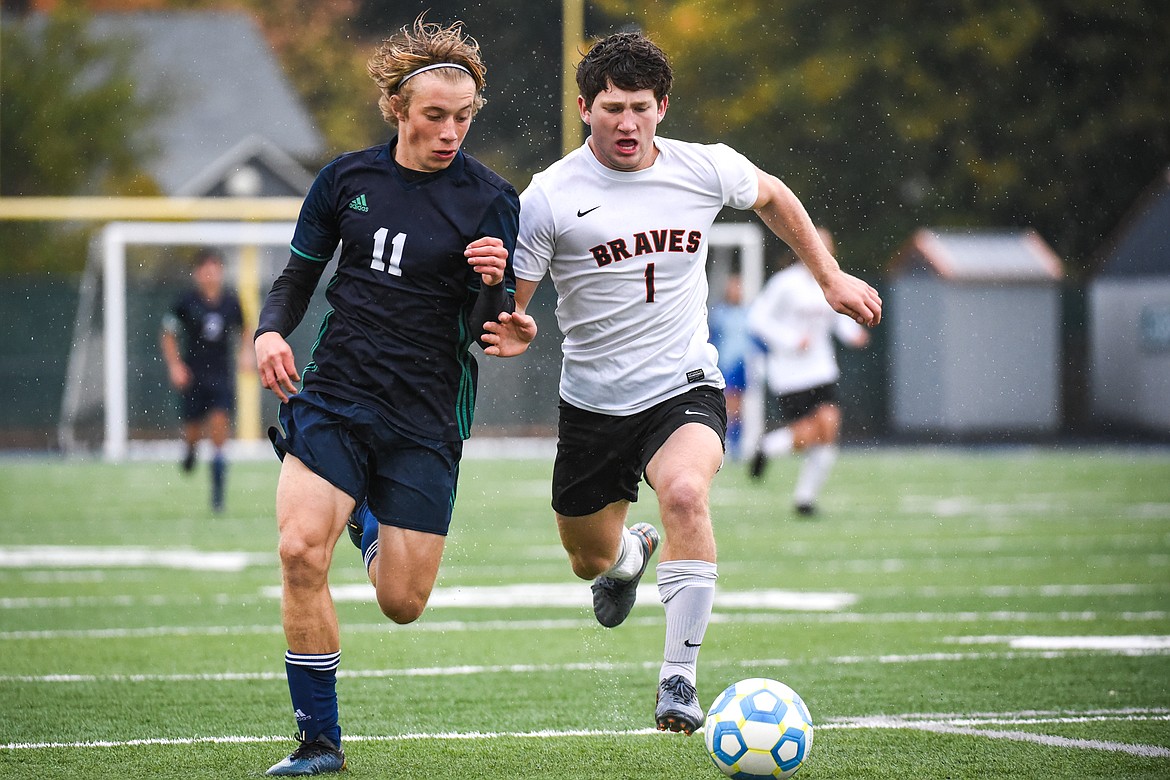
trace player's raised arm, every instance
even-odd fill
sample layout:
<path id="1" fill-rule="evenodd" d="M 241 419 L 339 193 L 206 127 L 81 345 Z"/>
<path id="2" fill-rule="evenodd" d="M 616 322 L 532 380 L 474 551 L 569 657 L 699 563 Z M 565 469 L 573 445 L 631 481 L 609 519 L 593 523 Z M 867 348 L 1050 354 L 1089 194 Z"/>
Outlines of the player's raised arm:
<path id="1" fill-rule="evenodd" d="M 788 244 L 812 273 L 833 309 L 862 324 L 872 326 L 879 324 L 881 319 L 882 301 L 877 291 L 864 281 L 843 271 L 823 241 L 802 204 L 792 191 L 776 177 L 759 170 L 759 196 L 753 208 L 772 232 Z"/>

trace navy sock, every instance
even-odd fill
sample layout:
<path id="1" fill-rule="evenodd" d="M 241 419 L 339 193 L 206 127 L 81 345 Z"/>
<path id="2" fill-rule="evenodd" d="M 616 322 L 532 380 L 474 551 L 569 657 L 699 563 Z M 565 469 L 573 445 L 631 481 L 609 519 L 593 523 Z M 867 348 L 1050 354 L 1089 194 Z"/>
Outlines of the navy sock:
<path id="1" fill-rule="evenodd" d="M 285 665 L 291 698 L 298 729 L 304 741 L 310 742 L 323 735 L 336 745 L 340 746 L 341 731 L 338 722 L 338 707 L 336 691 L 336 671 L 339 664 L 340 652 L 321 654 L 295 654 L 291 650 L 286 652 Z"/>
<path id="2" fill-rule="evenodd" d="M 224 493 L 226 470 L 226 461 L 221 451 L 217 451 L 214 456 L 211 463 L 212 499 L 212 505 L 214 509 L 219 510 L 223 508 L 224 502 Z"/>

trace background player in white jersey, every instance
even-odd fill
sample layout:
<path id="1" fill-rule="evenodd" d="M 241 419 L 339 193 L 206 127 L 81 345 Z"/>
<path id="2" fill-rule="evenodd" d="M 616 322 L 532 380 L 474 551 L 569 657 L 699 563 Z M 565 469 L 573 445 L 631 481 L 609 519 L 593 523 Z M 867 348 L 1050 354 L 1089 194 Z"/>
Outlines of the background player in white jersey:
<path id="1" fill-rule="evenodd" d="M 870 326 L 880 321 L 881 299 L 867 284 L 843 272 L 823 245 L 802 205 L 787 187 L 726 146 L 685 143 L 655 136 L 667 109 L 672 70 L 664 53 L 641 34 L 619 33 L 597 42 L 578 65 L 579 111 L 592 134 L 584 145 L 536 176 L 521 197 L 522 217 L 515 258 L 517 312 L 486 325 L 487 353 L 506 357 L 523 351 L 536 334 L 536 323 L 522 310 L 547 272 L 558 291 L 557 319 L 564 336 L 558 450 L 553 475 L 552 500 L 563 545 L 576 576 L 593 581 L 595 615 L 604 626 L 621 624 L 632 608 L 637 584 L 659 540 L 657 530 L 645 522 L 626 528 L 627 516 L 642 477 L 657 493 L 665 541 L 656 574 L 667 623 L 655 718 L 659 729 L 693 733 L 705 717 L 695 689 L 697 657 L 709 619 L 716 576 L 716 551 L 708 505 L 709 486 L 722 461 L 726 419 L 723 384 L 706 323 L 708 231 L 723 206 L 752 210 L 810 266 L 833 307 Z"/>
<path id="2" fill-rule="evenodd" d="M 834 350 L 834 336 L 849 347 L 860 348 L 868 344 L 869 334 L 856 322 L 832 310 L 806 266 L 795 261 L 771 278 L 749 308 L 748 323 L 755 340 L 765 348 L 764 367 L 770 408 L 784 424 L 760 438 L 748 468 L 754 479 L 762 478 L 768 459 L 797 451 L 805 453 L 793 495 L 795 509 L 800 515 L 814 515 L 817 497 L 835 462 L 841 417 L 838 402 L 837 383 L 840 373 Z M 831 236 L 822 230 L 822 240 L 831 248 Z"/>

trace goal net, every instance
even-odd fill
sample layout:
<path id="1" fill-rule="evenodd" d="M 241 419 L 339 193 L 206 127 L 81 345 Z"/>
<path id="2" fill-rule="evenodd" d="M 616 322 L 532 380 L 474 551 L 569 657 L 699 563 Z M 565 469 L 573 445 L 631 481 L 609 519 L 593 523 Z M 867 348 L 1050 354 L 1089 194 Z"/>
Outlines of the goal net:
<path id="1" fill-rule="evenodd" d="M 252 330 L 261 299 L 288 261 L 288 246 L 295 226 L 292 222 L 155 221 L 109 222 L 94 238 L 82 280 L 58 428 L 60 449 L 69 454 L 99 452 L 108 460 L 176 458 L 180 452 L 179 398 L 170 388 L 158 343 L 162 320 L 178 295 L 191 281 L 191 260 L 199 246 L 214 246 L 224 254 L 227 283 L 240 293 L 247 328 Z M 555 436 L 561 340 L 555 324 L 555 290 L 547 283 L 541 285 L 528 309 L 541 325 L 542 334 L 527 352 L 516 359 L 496 360 L 479 355 L 480 383 L 473 438 L 468 442 L 468 453 L 500 451 L 492 441 L 501 438 L 545 440 Z M 747 301 L 761 288 L 764 267 L 762 230 L 755 223 L 718 223 L 711 230 L 709 270 L 712 303 L 721 299 L 728 277 L 739 274 Z M 278 405 L 274 396 L 260 387 L 255 372 L 241 372 L 238 383 L 238 400 L 232 458 L 272 457 L 264 431 L 275 422 Z M 321 283 L 301 324 L 289 338 L 298 366 L 306 364 L 327 306 Z M 745 438 L 762 427 L 762 396 L 750 385 L 743 410 Z"/>

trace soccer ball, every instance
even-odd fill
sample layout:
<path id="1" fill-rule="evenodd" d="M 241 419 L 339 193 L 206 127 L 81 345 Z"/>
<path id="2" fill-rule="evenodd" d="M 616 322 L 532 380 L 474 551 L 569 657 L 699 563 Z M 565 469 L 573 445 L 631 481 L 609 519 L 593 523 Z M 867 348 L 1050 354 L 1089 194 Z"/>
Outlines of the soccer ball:
<path id="1" fill-rule="evenodd" d="M 799 695 L 789 686 L 771 679 L 751 678 L 734 683 L 723 691 L 712 703 L 704 727 L 706 748 L 715 766 L 725 774 L 737 780 L 753 780 L 767 778 L 782 780 L 795 774 L 808 757 L 813 741 L 813 723 L 808 709 Z"/>

